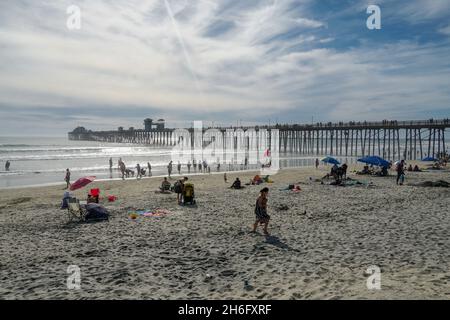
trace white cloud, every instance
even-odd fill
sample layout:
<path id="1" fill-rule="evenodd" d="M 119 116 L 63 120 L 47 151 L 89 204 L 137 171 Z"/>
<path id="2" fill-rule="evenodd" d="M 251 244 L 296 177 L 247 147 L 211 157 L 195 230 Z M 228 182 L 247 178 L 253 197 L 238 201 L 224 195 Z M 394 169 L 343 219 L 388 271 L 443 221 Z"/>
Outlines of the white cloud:
<path id="1" fill-rule="evenodd" d="M 450 35 L 450 25 L 447 26 L 439 29 L 438 32 L 443 34 L 446 35 Z"/>
<path id="2" fill-rule="evenodd" d="M 12 108 L 45 106 L 57 109 L 79 108 L 81 114 L 87 114 L 96 106 L 108 106 L 111 114 L 126 107 L 147 108 L 158 109 L 166 117 L 178 120 L 187 114 L 197 112 L 210 115 L 229 112 L 231 119 L 241 114 L 262 119 L 286 111 L 294 117 L 301 117 L 303 113 L 315 113 L 318 118 L 345 118 L 384 117 L 388 113 L 395 114 L 400 107 L 411 114 L 431 106 L 438 108 L 449 103 L 449 65 L 445 62 L 449 52 L 447 47 L 429 47 L 413 43 L 401 43 L 396 46 L 353 48 L 343 51 L 328 49 L 314 49 L 315 44 L 337 43 L 338 39 L 312 32 L 324 29 L 328 23 L 308 17 L 308 1 L 289 0 L 281 1 L 183 1 L 168 0 L 179 32 L 168 15 L 164 1 L 79 1 L 82 12 L 82 30 L 70 31 L 65 28 L 66 8 L 72 1 L 38 4 L 34 1 L 8 2 L 0 3 L 0 106 Z M 426 16 L 439 14 L 435 5 L 427 5 Z M 186 54 L 180 44 L 180 36 L 185 46 Z"/>

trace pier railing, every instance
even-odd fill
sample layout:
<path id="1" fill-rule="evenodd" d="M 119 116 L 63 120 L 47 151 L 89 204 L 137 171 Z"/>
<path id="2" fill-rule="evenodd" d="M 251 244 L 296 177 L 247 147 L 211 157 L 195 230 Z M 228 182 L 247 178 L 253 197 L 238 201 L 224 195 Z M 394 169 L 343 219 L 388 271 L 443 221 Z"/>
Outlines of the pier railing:
<path id="1" fill-rule="evenodd" d="M 205 130 L 214 128 L 224 132 L 230 129 L 232 130 L 245 131 L 251 129 L 258 132 L 264 129 L 269 130 L 278 130 L 278 144 L 280 151 L 306 155 L 326 155 L 358 157 L 368 155 L 377 155 L 393 160 L 402 158 L 412 160 L 421 159 L 426 156 L 436 157 L 444 152 L 448 152 L 445 137 L 446 129 L 450 127 L 450 119 L 430 120 L 419 120 L 403 121 L 387 120 L 375 122 L 362 121 L 352 122 L 297 124 L 276 124 L 272 126 L 262 126 L 216 127 L 202 128 Z M 87 140 L 108 142 L 129 143 L 170 147 L 178 143 L 174 130 L 166 128 L 162 130 L 150 130 L 93 131 L 73 132 L 69 133 L 69 140 Z M 193 134 L 193 128 L 188 128 L 189 133 Z"/>

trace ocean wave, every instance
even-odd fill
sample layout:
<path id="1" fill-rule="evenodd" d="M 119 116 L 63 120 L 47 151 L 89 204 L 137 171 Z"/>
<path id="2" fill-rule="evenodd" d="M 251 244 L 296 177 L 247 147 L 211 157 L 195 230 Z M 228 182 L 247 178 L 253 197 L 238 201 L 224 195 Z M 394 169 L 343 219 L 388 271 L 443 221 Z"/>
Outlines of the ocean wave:
<path id="1" fill-rule="evenodd" d="M 29 153 L 33 153 L 54 152 L 60 152 L 77 154 L 77 153 L 97 151 L 98 151 L 100 155 L 101 149 L 85 149 L 81 148 L 75 149 L 60 149 L 57 148 L 53 149 L 0 149 L 0 154 L 13 154 L 17 153 L 18 154 Z"/>
<path id="2" fill-rule="evenodd" d="M 26 147 L 33 147 L 33 145 L 21 144 L 0 144 L 0 148 L 9 148 Z"/>
<path id="3" fill-rule="evenodd" d="M 0 176 L 12 176 L 32 174 L 39 174 L 60 173 L 64 175 L 66 168 L 57 168 L 55 169 L 29 170 L 18 170 L 4 171 L 0 171 Z M 109 173 L 110 171 L 109 166 L 97 166 L 93 167 L 75 167 L 69 168 L 71 172 L 98 172 Z M 152 163 L 152 170 L 159 170 L 166 167 L 168 165 L 165 163 L 159 162 L 157 163 Z M 136 162 L 127 166 L 127 168 L 134 169 L 136 166 Z M 141 166 L 142 168 L 147 169 L 146 164 L 142 163 Z M 112 167 L 113 172 L 117 172 L 118 168 L 116 167 Z"/>
<path id="4" fill-rule="evenodd" d="M 116 153 L 76 153 L 54 154 L 23 154 L 25 155 L 17 154 L 7 154 L 0 155 L 0 161 L 36 161 L 65 160 L 72 159 L 70 160 L 81 159 L 107 159 L 111 157 L 117 158 L 120 157 L 124 158 L 127 157 L 147 157 L 150 159 L 158 157 L 170 156 L 171 152 L 160 152 L 156 153 L 153 151 L 141 151 L 133 150 L 135 151 Z"/>

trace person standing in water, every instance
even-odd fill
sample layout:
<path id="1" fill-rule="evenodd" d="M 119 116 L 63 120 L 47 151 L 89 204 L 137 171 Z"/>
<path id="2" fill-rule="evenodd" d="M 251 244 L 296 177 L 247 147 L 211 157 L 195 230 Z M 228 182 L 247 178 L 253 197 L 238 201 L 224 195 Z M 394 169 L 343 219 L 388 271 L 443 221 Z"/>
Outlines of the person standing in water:
<path id="1" fill-rule="evenodd" d="M 125 180 L 125 176 L 126 166 L 124 162 L 120 159 L 119 162 L 119 168 L 122 176 L 122 180 Z"/>
<path id="2" fill-rule="evenodd" d="M 112 171 L 113 165 L 113 161 L 111 157 L 109 160 L 109 167 L 110 171 Z"/>
<path id="3" fill-rule="evenodd" d="M 9 171 L 10 167 L 10 162 L 8 159 L 5 164 L 5 171 Z"/>
<path id="4" fill-rule="evenodd" d="M 268 228 L 270 217 L 267 213 L 267 204 L 268 198 L 267 198 L 269 190 L 266 186 L 265 188 L 264 188 L 260 191 L 260 195 L 256 201 L 255 210 L 256 219 L 253 228 L 252 232 L 256 232 L 256 231 L 258 224 L 262 224 L 263 226 L 263 231 L 265 235 L 269 235 Z"/>
<path id="5" fill-rule="evenodd" d="M 147 163 L 148 171 L 148 176 L 151 177 L 152 176 L 152 172 L 151 169 L 152 171 L 152 167 L 150 163 L 150 162 Z"/>
<path id="6" fill-rule="evenodd" d="M 71 185 L 70 182 L 71 174 L 69 169 L 67 167 L 66 172 L 65 179 L 64 179 L 67 185 L 66 184 L 66 189 L 69 189 Z"/>
<path id="7" fill-rule="evenodd" d="M 187 164 L 188 172 L 189 173 L 190 173 L 191 165 L 191 161 L 189 160 Z"/>
<path id="8" fill-rule="evenodd" d="M 178 160 L 177 168 L 178 174 L 181 174 L 181 164 Z"/>
<path id="9" fill-rule="evenodd" d="M 139 162 L 136 166 L 136 171 L 137 171 L 136 175 L 136 179 L 138 179 L 138 180 L 142 178 L 142 173 L 141 168 Z"/>
<path id="10" fill-rule="evenodd" d="M 319 165 L 319 160 L 320 159 L 316 158 L 315 163 L 315 168 L 318 169 Z"/>
<path id="11" fill-rule="evenodd" d="M 168 169 L 168 177 L 171 178 L 172 168 L 172 161 L 170 161 L 167 167 Z"/>

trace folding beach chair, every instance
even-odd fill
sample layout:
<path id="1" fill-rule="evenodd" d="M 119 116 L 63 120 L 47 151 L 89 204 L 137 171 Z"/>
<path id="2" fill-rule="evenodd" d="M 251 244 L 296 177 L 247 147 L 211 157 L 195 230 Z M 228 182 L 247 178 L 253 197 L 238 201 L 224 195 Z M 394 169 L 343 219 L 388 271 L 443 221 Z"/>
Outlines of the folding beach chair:
<path id="1" fill-rule="evenodd" d="M 77 219 L 79 221 L 84 221 L 84 218 L 86 213 L 85 212 L 80 205 L 79 200 L 75 198 L 72 198 L 68 199 L 68 218 L 70 223 L 73 219 Z"/>

